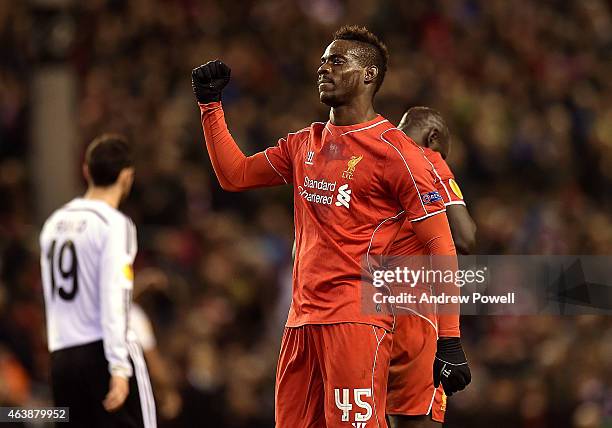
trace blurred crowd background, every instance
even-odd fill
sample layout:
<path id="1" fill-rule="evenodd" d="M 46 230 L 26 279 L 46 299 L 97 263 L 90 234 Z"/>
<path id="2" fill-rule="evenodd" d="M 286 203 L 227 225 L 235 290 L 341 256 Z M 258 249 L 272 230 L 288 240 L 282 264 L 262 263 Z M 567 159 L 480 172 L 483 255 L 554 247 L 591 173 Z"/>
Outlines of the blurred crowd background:
<path id="1" fill-rule="evenodd" d="M 80 145 L 79 160 L 87 143 L 102 131 L 124 132 L 137 150 L 137 176 L 134 192 L 123 208 L 138 224 L 137 299 L 152 321 L 172 394 L 159 393 L 161 426 L 273 427 L 274 375 L 281 333 L 290 298 L 293 230 L 291 189 L 287 187 L 232 194 L 220 190 L 204 149 L 198 111 L 190 87 L 190 69 L 218 56 L 232 67 L 232 81 L 223 98 L 230 129 L 245 152 L 251 153 L 276 143 L 277 139 L 327 116 L 327 109 L 319 103 L 314 80 L 320 57 L 334 30 L 346 23 L 365 24 L 387 43 L 391 56 L 389 73 L 375 103 L 379 112 L 396 124 L 409 106 L 426 105 L 439 109 L 447 120 L 454 139 L 449 161 L 478 226 L 477 254 L 610 254 L 612 245 L 612 4 L 606 0 L 542 1 L 470 0 L 427 1 L 323 0 L 262 1 L 182 0 L 93 0 L 55 9 L 40 2 L 0 0 L 0 405 L 26 406 L 49 403 L 48 370 L 37 238 L 43 216 L 34 196 L 31 136 L 31 106 L 43 102 L 32 89 L 32 74 L 46 63 L 61 64 L 72 72 L 78 89 L 74 119 Z M 568 317 L 464 317 L 462 332 L 475 379 L 468 390 L 449 399 L 448 427 L 577 428 L 612 427 L 612 319 L 600 316 Z M 51 18 L 59 21 L 53 35 L 62 41 L 52 55 L 38 46 L 48 38 L 42 31 Z"/>

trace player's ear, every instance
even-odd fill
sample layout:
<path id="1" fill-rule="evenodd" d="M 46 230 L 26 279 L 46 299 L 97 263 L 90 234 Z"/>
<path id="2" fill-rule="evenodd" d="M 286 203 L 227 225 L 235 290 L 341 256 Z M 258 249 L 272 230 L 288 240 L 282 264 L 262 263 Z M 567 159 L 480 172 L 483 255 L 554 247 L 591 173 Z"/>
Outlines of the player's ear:
<path id="1" fill-rule="evenodd" d="M 438 144 L 440 141 L 440 133 L 436 127 L 430 129 L 427 136 L 427 142 L 426 146 L 428 147 L 432 147 L 434 145 Z"/>
<path id="2" fill-rule="evenodd" d="M 123 189 L 125 194 L 129 193 L 130 190 L 132 186 L 134 179 L 134 168 L 132 167 L 127 167 L 129 168 L 125 168 L 120 172 L 119 177 L 119 181 Z"/>
<path id="3" fill-rule="evenodd" d="M 408 115 L 409 114 L 405 113 L 404 114 L 402 117 L 398 126 L 399 129 L 406 133 L 408 119 Z"/>
<path id="4" fill-rule="evenodd" d="M 82 170 L 83 176 L 87 182 L 88 183 L 92 182 L 91 181 L 91 178 L 88 166 L 84 163 L 82 166 Z"/>
<path id="5" fill-rule="evenodd" d="M 365 71 L 364 82 L 367 83 L 373 83 L 376 79 L 378 75 L 379 70 L 378 70 L 377 66 L 373 65 L 366 67 Z"/>

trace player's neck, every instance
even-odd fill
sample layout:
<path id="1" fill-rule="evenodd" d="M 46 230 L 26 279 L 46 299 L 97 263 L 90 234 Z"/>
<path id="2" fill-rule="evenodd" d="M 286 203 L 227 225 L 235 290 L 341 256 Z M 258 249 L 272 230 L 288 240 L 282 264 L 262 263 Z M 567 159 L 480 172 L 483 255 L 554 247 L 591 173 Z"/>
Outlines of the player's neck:
<path id="1" fill-rule="evenodd" d="M 330 123 L 336 126 L 344 126 L 357 124 L 373 120 L 377 115 L 373 108 L 372 104 L 368 103 L 367 105 L 363 105 L 355 104 L 332 107 L 330 111 Z"/>
<path id="2" fill-rule="evenodd" d="M 84 196 L 84 199 L 95 200 L 101 201 L 105 202 L 115 209 L 117 209 L 121 200 L 121 191 L 118 186 L 100 187 L 90 186 Z"/>

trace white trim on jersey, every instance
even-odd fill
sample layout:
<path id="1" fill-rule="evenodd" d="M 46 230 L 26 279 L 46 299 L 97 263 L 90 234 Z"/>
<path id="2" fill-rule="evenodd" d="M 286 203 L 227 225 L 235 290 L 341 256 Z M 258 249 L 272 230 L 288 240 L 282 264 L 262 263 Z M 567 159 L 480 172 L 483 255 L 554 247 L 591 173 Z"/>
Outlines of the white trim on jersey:
<path id="1" fill-rule="evenodd" d="M 403 161 L 408 171 L 414 185 L 419 200 L 425 213 L 428 213 L 423 203 L 421 198 L 421 194 L 411 171 L 408 165 L 406 160 L 400 150 L 382 136 L 387 132 L 391 130 L 398 129 L 396 128 L 390 128 L 381 133 L 380 137 L 384 142 L 392 147 L 399 155 Z"/>
<path id="2" fill-rule="evenodd" d="M 308 127 L 303 129 L 302 129 L 295 132 L 288 133 L 288 135 L 294 135 L 299 134 L 304 132 L 308 132 L 310 131 L 310 127 Z M 285 140 L 287 139 L 285 138 L 281 138 Z"/>
<path id="3" fill-rule="evenodd" d="M 138 388 L 144 427 L 145 428 L 156 428 L 156 412 L 154 399 L 148 373 L 146 365 L 142 351 L 139 345 L 133 342 L 128 342 L 128 346 L 130 357 L 134 365 L 135 372 Z"/>
<path id="4" fill-rule="evenodd" d="M 374 124 L 361 128 L 347 131 L 339 135 L 339 137 L 350 134 L 351 133 L 357 132 L 369 129 L 377 126 L 383 123 L 389 122 L 388 121 L 387 119 L 384 119 Z"/>
<path id="5" fill-rule="evenodd" d="M 427 218 L 447 211 L 446 210 L 445 208 L 440 210 L 415 219 L 410 220 L 411 222 L 415 222 L 423 220 Z"/>
<path id="6" fill-rule="evenodd" d="M 430 319 L 411 308 L 403 306 L 395 306 L 399 309 L 403 309 L 411 312 L 415 315 L 420 317 L 427 321 L 434 329 L 436 333 L 436 337 L 438 337 L 438 331 L 437 327 Z"/>
<path id="7" fill-rule="evenodd" d="M 383 220 L 377 225 L 372 234 L 368 247 L 366 254 L 366 260 L 368 265 L 368 269 L 371 274 L 372 272 L 371 265 L 369 259 L 370 261 L 370 254 L 371 248 L 375 234 L 382 225 L 389 220 L 394 219 L 395 219 L 405 212 L 406 211 L 402 210 L 395 215 L 387 218 Z"/>
<path id="8" fill-rule="evenodd" d="M 376 328 L 373 326 L 371 326 L 377 343 L 376 349 L 373 362 L 371 382 L 372 394 L 372 399 L 374 410 L 374 414 L 377 423 L 377 427 L 380 428 L 380 423 L 379 425 L 378 419 L 376 403 L 376 397 L 374 385 L 375 385 L 374 378 L 375 380 L 375 373 L 378 351 L 379 347 L 386 334 L 385 330 L 379 340 L 376 332 Z"/>
<path id="9" fill-rule="evenodd" d="M 267 160 L 270 165 L 278 175 L 282 178 L 285 183 L 285 184 L 289 184 L 286 178 L 278 171 L 270 160 L 268 156 L 267 151 L 273 147 L 269 147 L 264 150 L 264 154 Z M 296 135 L 302 133 L 311 131 L 310 130 L 310 128 L 305 128 L 296 132 L 288 133 L 288 137 L 290 135 Z M 283 137 L 279 139 L 286 142 L 289 140 L 285 137 Z"/>
<path id="10" fill-rule="evenodd" d="M 432 162 L 428 159 L 422 147 L 418 146 L 421 151 L 423 156 L 432 167 L 433 170 L 436 176 L 442 185 L 449 201 L 451 200 L 451 196 L 449 191 L 441 178 Z"/>
<path id="11" fill-rule="evenodd" d="M 107 225 L 109 224 L 107 219 L 95 209 L 82 207 L 76 207 L 74 208 L 63 208 L 65 211 L 70 212 L 87 212 L 95 215 Z"/>
<path id="12" fill-rule="evenodd" d="M 288 136 L 291 135 L 296 135 L 305 132 L 309 132 L 310 130 L 310 128 L 305 128 L 295 132 L 291 132 L 287 134 Z M 280 139 L 286 142 L 289 140 L 285 137 L 281 137 Z M 267 147 L 269 148 L 267 149 L 271 148 L 273 147 Z M 272 146 L 274 147 L 276 146 Z"/>
<path id="13" fill-rule="evenodd" d="M 288 182 L 285 178 L 275 167 L 270 160 L 267 154 L 267 150 L 271 148 L 268 148 L 264 150 L 264 155 L 270 165 L 277 174 L 282 178 L 286 185 Z"/>
<path id="14" fill-rule="evenodd" d="M 368 271 L 372 274 L 372 268 L 370 262 L 370 256 L 371 248 L 375 234 L 382 225 L 389 220 L 395 219 L 406 212 L 402 210 L 393 216 L 385 219 L 380 222 L 374 230 L 371 237 L 366 254 L 366 260 L 368 267 Z M 393 306 L 391 306 L 392 310 L 392 314 L 393 319 L 392 330 L 396 329 L 395 328 L 396 322 L 396 317 L 394 309 L 393 311 Z M 386 286 L 386 289 L 391 293 L 390 287 Z"/>
<path id="15" fill-rule="evenodd" d="M 456 200 L 458 201 L 451 201 L 444 204 L 445 206 L 456 205 L 461 205 L 466 206 L 466 205 L 465 201 L 461 200 Z"/>

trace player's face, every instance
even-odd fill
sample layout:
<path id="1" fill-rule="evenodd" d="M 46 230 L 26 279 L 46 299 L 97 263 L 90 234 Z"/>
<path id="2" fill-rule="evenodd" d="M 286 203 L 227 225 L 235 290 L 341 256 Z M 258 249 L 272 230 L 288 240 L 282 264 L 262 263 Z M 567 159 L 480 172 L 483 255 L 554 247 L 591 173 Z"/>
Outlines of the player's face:
<path id="1" fill-rule="evenodd" d="M 364 75 L 365 77 L 366 68 L 360 65 L 357 48 L 353 42 L 345 40 L 335 40 L 326 49 L 321 59 L 321 64 L 317 72 L 318 78 L 317 82 L 321 102 L 331 107 L 336 107 L 347 104 L 363 91 L 365 90 Z"/>

